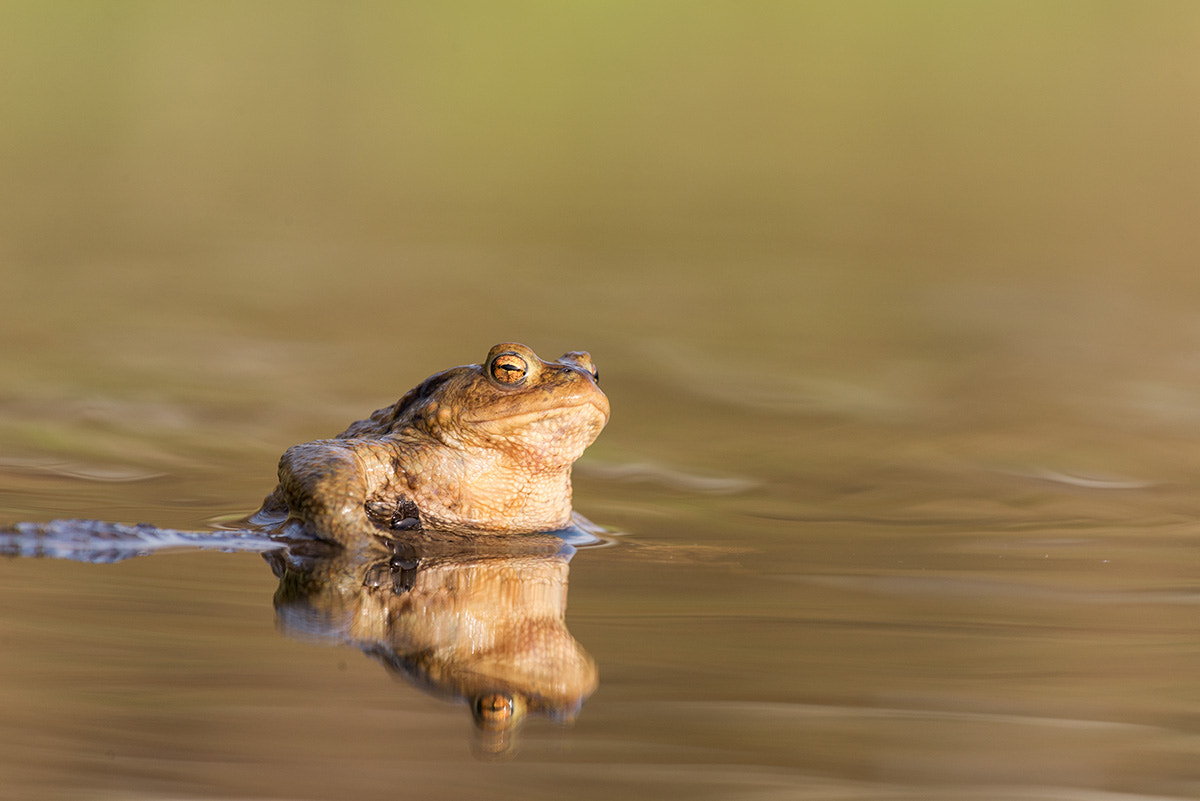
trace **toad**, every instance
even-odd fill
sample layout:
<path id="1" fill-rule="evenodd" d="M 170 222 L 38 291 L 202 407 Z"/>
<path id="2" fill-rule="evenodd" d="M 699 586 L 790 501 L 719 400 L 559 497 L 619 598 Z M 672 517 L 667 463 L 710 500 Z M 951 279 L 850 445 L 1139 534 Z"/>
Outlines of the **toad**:
<path id="1" fill-rule="evenodd" d="M 355 423 L 338 436 L 290 447 L 279 460 L 279 487 L 266 499 L 255 522 L 287 519 L 286 532 L 346 544 L 371 533 L 421 528 L 451 531 L 518 533 L 559 530 L 571 526 L 571 465 L 600 432 L 609 418 L 609 402 L 597 385 L 598 375 L 593 359 L 586 352 L 570 352 L 553 362 L 543 361 L 527 346 L 505 342 L 492 348 L 483 363 L 455 367 L 429 377 L 394 403 Z"/>

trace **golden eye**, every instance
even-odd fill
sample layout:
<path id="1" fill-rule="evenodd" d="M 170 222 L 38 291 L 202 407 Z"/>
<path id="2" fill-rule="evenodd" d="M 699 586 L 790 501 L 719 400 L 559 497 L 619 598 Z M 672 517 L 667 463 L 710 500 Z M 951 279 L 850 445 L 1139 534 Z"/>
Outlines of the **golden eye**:
<path id="1" fill-rule="evenodd" d="M 501 353 L 494 358 L 490 369 L 492 378 L 502 384 L 512 385 L 522 383 L 528 374 L 528 364 L 522 357 L 514 353 Z"/>

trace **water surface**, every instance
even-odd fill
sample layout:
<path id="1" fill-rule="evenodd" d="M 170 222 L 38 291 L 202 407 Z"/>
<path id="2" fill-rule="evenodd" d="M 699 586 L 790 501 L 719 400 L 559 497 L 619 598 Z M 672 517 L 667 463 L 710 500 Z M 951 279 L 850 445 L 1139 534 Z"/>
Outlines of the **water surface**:
<path id="1" fill-rule="evenodd" d="M 523 341 L 545 356 L 582 348 L 595 355 L 614 418 L 576 470 L 576 509 L 614 532 L 610 546 L 581 549 L 570 561 L 565 627 L 595 664 L 598 682 L 570 724 L 532 716 L 502 760 L 482 758 L 469 708 L 393 672 L 357 646 L 298 636 L 276 609 L 279 580 L 261 555 L 180 550 L 105 564 L 30 558 L 0 560 L 0 796 L 15 798 L 523 798 L 1100 799 L 1200 797 L 1200 528 L 1200 280 L 1197 17 L 1191 4 L 804 4 L 469 8 L 114 5 L 94 9 L 11 3 L 0 13 L 0 67 L 14 88 L 0 99 L 0 288 L 0 523 L 79 517 L 209 531 L 253 511 L 274 485 L 275 460 L 289 444 L 335 433 L 443 367 L 481 359 L 496 341 Z"/>

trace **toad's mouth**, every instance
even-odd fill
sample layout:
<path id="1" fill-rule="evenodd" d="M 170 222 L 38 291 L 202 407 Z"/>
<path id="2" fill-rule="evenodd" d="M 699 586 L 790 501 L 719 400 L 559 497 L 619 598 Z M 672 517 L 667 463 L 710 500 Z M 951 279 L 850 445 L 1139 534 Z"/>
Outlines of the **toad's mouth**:
<path id="1" fill-rule="evenodd" d="M 462 418 L 464 422 L 470 424 L 487 424 L 504 423 L 507 427 L 516 428 L 528 426 L 562 417 L 577 416 L 580 411 L 591 410 L 600 416 L 606 424 L 610 414 L 607 402 L 593 397 L 586 397 L 572 403 L 561 403 L 545 408 L 507 414 L 485 415 L 474 415 Z"/>

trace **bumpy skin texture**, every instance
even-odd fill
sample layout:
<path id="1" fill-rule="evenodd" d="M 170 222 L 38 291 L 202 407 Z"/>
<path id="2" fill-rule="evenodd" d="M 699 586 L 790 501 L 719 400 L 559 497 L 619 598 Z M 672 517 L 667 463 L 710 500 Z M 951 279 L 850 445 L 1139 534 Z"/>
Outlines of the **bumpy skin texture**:
<path id="1" fill-rule="evenodd" d="M 337 437 L 294 446 L 284 453 L 279 464 L 279 487 L 264 501 L 263 516 L 286 514 L 310 536 L 346 544 L 378 530 L 412 528 L 507 533 L 557 530 L 571 524 L 571 465 L 598 435 L 609 418 L 609 402 L 598 386 L 595 364 L 586 352 L 570 352 L 554 362 L 543 361 L 525 345 L 506 343 L 493 346 L 483 364 L 455 367 L 428 378 L 393 405 L 355 423 Z"/>

